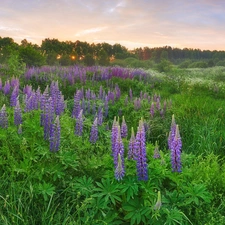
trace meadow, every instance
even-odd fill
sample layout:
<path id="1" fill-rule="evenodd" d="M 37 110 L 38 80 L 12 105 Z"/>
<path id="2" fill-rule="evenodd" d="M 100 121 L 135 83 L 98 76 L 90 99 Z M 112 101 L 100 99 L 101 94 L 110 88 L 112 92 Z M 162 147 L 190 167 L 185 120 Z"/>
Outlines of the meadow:
<path id="1" fill-rule="evenodd" d="M 76 65 L 68 67 L 54 67 L 28 68 L 25 72 L 17 77 L 1 72 L 0 91 L 0 224 L 9 225 L 28 225 L 32 224 L 57 225 L 88 224 L 93 225 L 146 224 L 163 225 L 181 224 L 206 225 L 225 224 L 225 164 L 224 160 L 225 146 L 225 103 L 225 67 L 217 67 L 202 69 L 174 69 L 167 73 L 161 73 L 151 70 L 124 68 L 118 66 L 106 67 L 95 66 L 89 67 Z"/>

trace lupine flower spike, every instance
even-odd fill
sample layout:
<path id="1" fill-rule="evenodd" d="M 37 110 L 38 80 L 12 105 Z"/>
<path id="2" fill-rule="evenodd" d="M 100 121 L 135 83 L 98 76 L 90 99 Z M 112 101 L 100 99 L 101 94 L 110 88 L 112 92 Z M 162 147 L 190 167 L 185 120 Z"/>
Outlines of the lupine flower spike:
<path id="1" fill-rule="evenodd" d="M 115 149 L 113 155 L 114 159 L 115 171 L 115 177 L 117 180 L 121 180 L 124 176 L 125 175 L 124 164 L 124 147 L 121 136 L 120 130 L 120 126 L 118 124 L 117 129 L 118 129 L 117 133 L 117 136 L 115 144 Z"/>
<path id="2" fill-rule="evenodd" d="M 118 128 L 118 123 L 116 119 L 116 117 L 114 117 L 114 119 L 112 127 L 111 136 L 112 150 L 112 155 L 114 153 L 115 149 L 115 145 L 118 133 L 118 129 L 117 126 Z"/>
<path id="3" fill-rule="evenodd" d="M 131 131 L 131 137 L 129 143 L 128 158 L 129 159 L 134 159 L 135 155 L 135 147 L 136 141 L 134 133 L 134 130 L 132 126 Z"/>
<path id="4" fill-rule="evenodd" d="M 118 155 L 118 161 L 117 166 L 115 170 L 115 176 L 118 181 L 123 179 L 123 178 L 125 174 L 125 172 L 121 157 L 120 152 Z"/>
<path id="5" fill-rule="evenodd" d="M 139 125 L 138 130 L 136 136 L 135 153 L 135 158 L 136 162 L 138 179 L 141 180 L 148 180 L 148 170 L 146 152 L 145 136 L 145 132 L 143 120 L 142 119 L 139 121 Z"/>
<path id="6" fill-rule="evenodd" d="M 75 133 L 75 135 L 80 136 L 82 136 L 83 128 L 83 110 L 81 109 L 78 116 L 76 120 Z"/>
<path id="7" fill-rule="evenodd" d="M 172 115 L 172 119 L 170 131 L 168 139 L 168 144 L 170 150 L 171 148 L 171 144 L 175 136 L 176 128 L 176 124 L 174 114 Z"/>
<path id="8" fill-rule="evenodd" d="M 181 152 L 182 144 L 178 125 L 176 125 L 175 137 L 174 138 L 171 144 L 171 157 L 172 171 L 175 172 L 181 172 Z"/>
<path id="9" fill-rule="evenodd" d="M 95 144 L 98 138 L 98 125 L 97 118 L 95 118 L 95 119 L 92 126 L 90 136 L 90 142 L 94 144 L 94 142 Z"/>
<path id="10" fill-rule="evenodd" d="M 19 101 L 18 99 L 15 107 L 14 110 L 14 123 L 17 127 L 18 126 L 21 124 L 22 124 L 22 117 L 21 113 L 22 115 Z"/>
<path id="11" fill-rule="evenodd" d="M 4 128 L 8 128 L 8 116 L 6 111 L 6 107 L 5 104 L 4 104 L 0 111 L 0 127 Z"/>
<path id="12" fill-rule="evenodd" d="M 121 131 L 121 136 L 122 138 L 126 138 L 127 136 L 127 126 L 126 122 L 124 118 L 124 115 L 122 118 Z"/>

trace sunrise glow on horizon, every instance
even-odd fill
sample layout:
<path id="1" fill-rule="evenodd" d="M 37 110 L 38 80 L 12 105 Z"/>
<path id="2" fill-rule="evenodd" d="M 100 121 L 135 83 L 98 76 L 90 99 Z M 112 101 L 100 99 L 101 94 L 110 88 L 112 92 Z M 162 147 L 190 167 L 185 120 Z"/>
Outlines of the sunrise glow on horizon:
<path id="1" fill-rule="evenodd" d="M 89 43 L 101 43 L 105 42 L 111 44 L 119 43 L 131 50 L 135 48 L 146 47 L 150 48 L 168 46 L 180 48 L 196 48 L 204 50 L 225 50 L 225 2 L 222 0 L 192 0 L 188 1 L 182 0 L 142 0 L 138 1 L 130 0 L 114 0 L 110 1 L 96 0 L 59 0 L 55 1 L 49 0 L 40 0 L 34 1 L 26 0 L 20 1 L 6 0 L 2 0 L 0 7 L 1 11 L 0 16 L 0 37 L 9 37 L 13 38 L 15 42 L 20 43 L 23 38 L 34 44 L 41 45 L 42 40 L 46 38 L 54 38 L 60 41 L 85 41 Z"/>

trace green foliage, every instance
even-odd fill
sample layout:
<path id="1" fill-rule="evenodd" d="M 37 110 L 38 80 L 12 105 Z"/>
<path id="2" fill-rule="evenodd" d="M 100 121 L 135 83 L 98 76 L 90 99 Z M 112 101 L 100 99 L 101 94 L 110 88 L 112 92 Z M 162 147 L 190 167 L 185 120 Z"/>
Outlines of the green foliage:
<path id="1" fill-rule="evenodd" d="M 0 103 L 7 105 L 9 124 L 7 129 L 0 128 L 0 190 L 0 224 L 41 224 L 45 225 L 56 224 L 152 224 L 156 225 L 167 224 L 224 224 L 225 201 L 224 196 L 225 182 L 224 143 L 224 85 L 222 84 L 224 71 L 223 66 L 207 69 L 174 69 L 162 74 L 149 70 L 151 75 L 144 81 L 140 80 L 137 75 L 133 80 L 115 77 L 108 81 L 92 81 L 92 71 L 86 74 L 91 79 L 84 82 L 77 80 L 71 86 L 57 75 L 57 70 L 49 74 L 40 74 L 39 80 L 20 80 L 20 87 L 30 83 L 36 88 L 40 85 L 42 90 L 53 80 L 58 80 L 60 89 L 66 98 L 67 106 L 65 111 L 60 117 L 61 130 L 60 151 L 52 154 L 49 150 L 49 141 L 43 138 L 44 131 L 40 124 L 40 109 L 24 113 L 24 96 L 21 90 L 19 97 L 23 111 L 22 134 L 18 134 L 18 128 L 14 124 L 14 108 L 9 106 L 10 97 L 0 94 Z M 104 119 L 103 125 L 98 126 L 99 138 L 95 144 L 89 143 L 90 131 L 95 115 L 84 113 L 83 136 L 76 136 L 74 132 L 76 121 L 71 115 L 76 90 L 83 88 L 84 93 L 88 88 L 97 94 L 101 85 L 106 93 L 114 88 L 116 84 L 120 87 L 121 97 L 113 103 L 109 101 L 109 115 Z M 131 126 L 135 131 L 141 116 L 149 128 L 146 132 L 146 145 L 149 180 L 145 182 L 137 180 L 136 171 L 136 161 L 127 158 Z M 125 170 L 126 174 L 123 180 L 117 181 L 114 176 L 114 166 L 111 149 L 111 129 L 114 116 L 121 118 L 124 114 L 128 129 L 128 137 L 123 139 L 125 154 Z M 182 173 L 175 173 L 171 172 L 170 152 L 167 148 L 167 139 L 170 127 L 171 117 L 173 113 L 180 130 L 182 141 Z M 151 103 L 155 94 L 160 95 L 161 103 L 165 100 L 168 105 L 163 118 L 157 110 L 153 118 L 149 112 Z M 140 110 L 134 109 L 133 100 L 141 97 L 145 93 L 150 96 L 150 100 L 142 97 Z M 156 160 L 153 156 L 155 140 L 159 142 L 160 158 Z M 133 92 L 133 99 L 125 104 L 125 100 L 129 95 L 130 88 Z M 103 100 L 97 99 L 96 106 L 103 105 Z M 12 65 L 16 64 L 18 58 L 12 58 Z M 157 194 L 161 192 L 160 204 Z M 172 106 L 168 107 L 171 98 Z M 126 62 L 133 61 L 130 57 Z M 219 89 L 214 90 L 217 84 Z M 109 130 L 105 129 L 109 124 Z"/>
<path id="2" fill-rule="evenodd" d="M 160 63 L 158 63 L 156 67 L 159 72 L 168 72 L 172 70 L 172 63 L 169 61 L 165 59 L 162 59 Z"/>
<path id="3" fill-rule="evenodd" d="M 28 47 L 21 47 L 19 51 L 19 55 L 22 60 L 28 67 L 35 66 L 41 66 L 45 64 L 45 57 L 37 50 L 30 46 L 26 46 Z"/>
<path id="4" fill-rule="evenodd" d="M 20 59 L 18 54 L 16 52 L 12 54 L 9 58 L 7 62 L 8 68 L 8 73 L 12 76 L 18 77 L 24 73 L 25 71 L 25 67 L 26 65 L 20 61 L 22 60 Z"/>

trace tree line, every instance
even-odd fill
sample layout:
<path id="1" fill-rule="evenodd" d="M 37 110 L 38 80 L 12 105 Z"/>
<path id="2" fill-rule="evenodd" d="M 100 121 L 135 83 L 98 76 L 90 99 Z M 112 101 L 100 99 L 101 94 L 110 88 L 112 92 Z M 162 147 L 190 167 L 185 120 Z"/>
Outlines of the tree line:
<path id="1" fill-rule="evenodd" d="M 70 41 L 60 41 L 54 38 L 53 39 L 47 38 L 43 40 L 40 46 L 27 41 L 26 39 L 22 40 L 20 44 L 16 43 L 11 37 L 0 37 L 0 63 L 2 64 L 6 63 L 9 58 L 13 56 L 18 58 L 28 66 L 57 65 L 61 65 L 65 66 L 80 63 L 89 66 L 96 65 L 109 65 L 110 61 L 118 59 L 134 58 L 140 60 L 151 60 L 158 64 L 163 60 L 167 60 L 175 64 L 176 64 L 190 60 L 208 60 L 208 63 L 213 63 L 221 61 L 225 61 L 225 51 L 220 51 L 214 50 L 215 51 L 187 48 L 182 49 L 178 48 L 173 48 L 169 46 L 149 48 L 150 47 L 137 48 L 130 50 L 118 43 L 113 45 L 106 43 L 93 43 L 83 42 L 78 40 L 74 42 Z"/>

